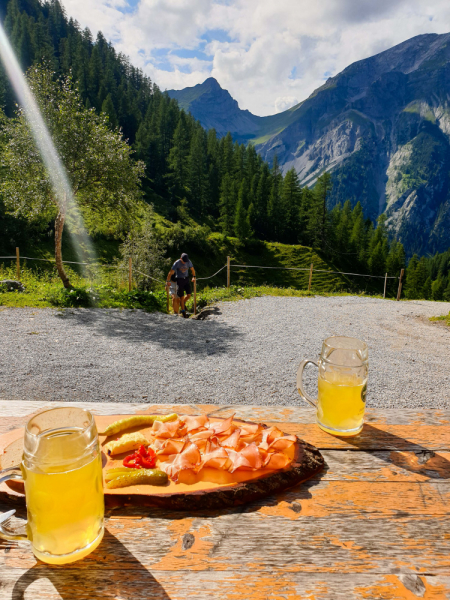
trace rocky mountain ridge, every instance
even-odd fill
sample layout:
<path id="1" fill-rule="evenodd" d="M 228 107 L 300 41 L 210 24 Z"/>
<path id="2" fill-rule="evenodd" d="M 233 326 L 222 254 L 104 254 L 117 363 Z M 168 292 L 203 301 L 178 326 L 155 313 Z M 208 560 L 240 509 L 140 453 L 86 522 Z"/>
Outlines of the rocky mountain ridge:
<path id="1" fill-rule="evenodd" d="M 303 185 L 313 186 L 320 173 L 331 171 L 334 182 L 331 205 L 350 199 L 353 205 L 360 200 L 367 216 L 375 220 L 380 213 L 386 213 L 389 230 L 406 246 L 408 254 L 444 251 L 450 246 L 450 43 L 450 34 L 426 34 L 415 37 L 377 55 L 354 63 L 330 79 L 303 102 L 282 113 L 268 117 L 258 117 L 247 111 L 240 111 L 236 101 L 211 78 L 196 87 L 170 93 L 206 127 L 215 127 L 221 136 L 230 131 L 235 139 L 254 144 L 259 154 L 271 163 L 275 153 L 284 171 L 294 167 Z"/>

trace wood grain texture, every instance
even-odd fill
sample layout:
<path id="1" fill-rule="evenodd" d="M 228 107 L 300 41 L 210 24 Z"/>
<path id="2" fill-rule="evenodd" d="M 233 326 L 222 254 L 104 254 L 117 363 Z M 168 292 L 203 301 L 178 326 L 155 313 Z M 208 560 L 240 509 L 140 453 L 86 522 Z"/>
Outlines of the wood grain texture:
<path id="1" fill-rule="evenodd" d="M 137 578 L 135 572 L 115 568 L 108 572 L 97 572 L 94 568 L 83 572 L 83 585 L 80 585 L 79 575 L 76 569 L 52 569 L 40 564 L 31 570 L 13 569 L 5 574 L 0 592 L 0 597 L 16 600 L 34 600 L 38 597 L 43 600 L 101 600 L 105 599 L 124 600 L 252 600 L 359 600 L 363 599 L 404 600 L 416 600 L 421 597 L 427 600 L 444 600 L 449 597 L 450 577 L 442 576 L 418 575 L 414 573 L 393 574 L 389 573 L 372 575 L 362 574 L 355 575 L 287 573 L 276 571 L 261 571 L 253 573 L 216 573 L 212 572 L 194 573 L 187 571 L 153 573 L 142 567 Z"/>
<path id="2" fill-rule="evenodd" d="M 320 431 L 314 423 L 314 410 L 294 408 L 273 408 L 161 405 L 155 407 L 138 404 L 96 404 L 84 405 L 97 414 L 177 411 L 184 414 L 215 414 L 225 417 L 236 411 L 236 418 L 274 423 L 288 433 L 295 433 L 320 448 L 327 464 L 323 472 L 302 485 L 272 497 L 238 508 L 187 514 L 155 509 L 151 516 L 139 508 L 123 508 L 108 512 L 106 536 L 100 547 L 83 561 L 63 567 L 50 567 L 36 562 L 27 545 L 0 541 L 0 600 L 62 600 L 112 598 L 116 600 L 165 599 L 295 600 L 409 599 L 450 599 L 450 411 L 368 411 L 368 424 L 359 438 L 335 438 Z M 17 410 L 8 403 L 0 403 L 11 416 L 0 419 L 0 434 L 22 425 L 30 414 L 42 408 L 46 403 L 18 403 Z M 25 511 L 20 508 L 18 517 L 25 518 Z"/>
<path id="3" fill-rule="evenodd" d="M 390 411 L 368 412 L 365 426 L 358 436 L 351 438 L 340 438 L 323 432 L 315 423 L 314 410 L 308 409 L 277 407 L 259 407 L 203 405 L 159 405 L 82 403 L 84 407 L 96 414 L 143 414 L 175 412 L 182 414 L 205 414 L 226 417 L 234 413 L 238 419 L 259 421 L 268 425 L 275 424 L 287 433 L 296 435 L 320 449 L 387 450 L 385 449 L 412 451 L 430 450 L 435 451 L 450 451 L 450 411 Z M 0 412 L 4 404 L 11 406 L 2 413 L 4 417 L 0 424 L 0 434 L 25 425 L 30 415 L 52 404 L 35 402 L 21 403 L 19 416 L 7 416 L 17 403 L 2 403 L 0 405 Z M 407 424 L 404 423 L 406 416 L 410 419 Z M 69 403 L 77 406 L 81 403 Z"/>
<path id="4" fill-rule="evenodd" d="M 157 404 L 133 403 L 69 402 L 21 401 L 0 400 L 0 414 L 4 417 L 25 417 L 48 407 L 62 404 L 70 406 L 82 406 L 96 414 L 112 415 L 120 414 L 177 412 L 181 414 L 191 414 L 194 409 L 200 414 L 206 414 L 227 417 L 234 413 L 238 419 L 263 421 L 300 423 L 311 424 L 315 422 L 315 410 L 306 405 L 286 407 L 268 406 L 222 405 L 186 404 Z M 418 425 L 426 423 L 428 425 L 450 425 L 450 410 L 442 409 L 367 409 L 365 419 L 367 423 Z"/>
<path id="5" fill-rule="evenodd" d="M 328 487 L 329 496 L 317 486 L 306 489 L 302 485 L 297 494 L 291 492 L 279 498 L 272 498 L 270 503 L 250 505 L 235 510 L 194 513 L 181 518 L 181 513 L 155 510 L 151 519 L 141 510 L 123 510 L 110 516 L 107 522 L 108 534 L 98 549 L 77 565 L 80 570 L 92 567 L 109 570 L 118 562 L 122 568 L 134 569 L 128 550 L 149 570 L 180 570 L 249 571 L 263 569 L 279 569 L 288 572 L 379 573 L 407 567 L 418 572 L 444 575 L 450 573 L 450 535 L 448 497 L 444 497 L 434 513 L 433 508 L 440 496 L 440 489 L 422 489 L 425 498 L 418 507 L 415 503 L 421 496 L 421 484 L 404 484 L 405 489 L 396 488 L 391 495 L 382 492 L 382 482 L 371 493 L 370 489 L 358 489 L 360 483 L 346 484 L 344 493 L 336 486 Z M 22 545 L 0 556 L 0 572 L 5 568 L 32 566 L 35 562 L 29 548 Z"/>

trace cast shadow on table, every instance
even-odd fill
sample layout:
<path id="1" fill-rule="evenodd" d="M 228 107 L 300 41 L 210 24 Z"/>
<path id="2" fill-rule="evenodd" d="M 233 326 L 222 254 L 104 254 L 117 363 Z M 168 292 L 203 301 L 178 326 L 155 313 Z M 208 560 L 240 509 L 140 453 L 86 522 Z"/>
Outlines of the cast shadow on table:
<path id="1" fill-rule="evenodd" d="M 105 529 L 104 539 L 101 544 L 92 554 L 82 561 L 62 566 L 47 565 L 41 562 L 37 563 L 23 574 L 15 584 L 12 593 L 11 600 L 24 600 L 33 596 L 33 590 L 27 591 L 32 584 L 41 579 L 47 579 L 52 583 L 62 600 L 98 600 L 103 599 L 126 600 L 143 600 L 149 598 L 153 600 L 170 600 L 169 596 L 164 589 L 147 569 L 123 546 L 118 539 Z M 103 554 L 107 554 L 103 559 L 99 559 Z"/>
<path id="2" fill-rule="evenodd" d="M 450 461 L 436 451 L 429 449 L 424 446 L 365 423 L 362 432 L 356 437 L 343 437 L 339 438 L 358 450 L 374 454 L 386 463 L 411 472 L 423 475 L 431 479 L 446 480 L 450 479 Z M 445 447 L 450 448 L 450 440 Z M 367 439 L 371 442 L 368 448 Z"/>
<path id="3" fill-rule="evenodd" d="M 141 344 L 155 344 L 162 348 L 184 353 L 193 354 L 203 357 L 228 353 L 236 340 L 243 336 L 242 332 L 238 328 L 228 325 L 224 322 L 215 320 L 203 322 L 160 313 L 146 313 L 142 311 L 107 311 L 92 309 L 72 309 L 56 314 L 55 318 L 64 320 L 70 335 L 70 325 L 89 327 L 91 336 L 100 336 L 106 338 L 121 338 L 128 343 Z"/>

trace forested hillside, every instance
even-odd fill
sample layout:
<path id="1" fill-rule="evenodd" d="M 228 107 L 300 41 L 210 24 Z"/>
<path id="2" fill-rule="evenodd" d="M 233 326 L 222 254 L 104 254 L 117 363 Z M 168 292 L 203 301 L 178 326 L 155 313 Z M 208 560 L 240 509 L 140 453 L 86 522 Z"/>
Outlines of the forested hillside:
<path id="1" fill-rule="evenodd" d="M 207 130 L 138 69 L 132 66 L 126 56 L 117 53 L 100 32 L 94 40 L 89 30 L 82 30 L 76 21 L 68 17 L 58 0 L 41 3 L 37 0 L 10 0 L 1 4 L 1 18 L 24 71 L 34 64 L 44 62 L 60 77 L 72 73 L 85 107 L 108 114 L 111 128 L 119 127 L 135 151 L 135 158 L 144 161 L 146 169 L 143 181 L 144 197 L 166 221 L 181 227 L 188 225 L 236 237 L 244 244 L 253 239 L 310 246 L 335 265 L 361 273 L 397 275 L 406 262 L 402 244 L 388 241 L 384 216 L 380 217 L 376 229 L 358 202 L 354 208 L 345 200 L 330 211 L 326 208 L 331 192 L 331 178 L 326 172 L 320 177 L 314 189 L 302 188 L 294 168 L 283 175 L 275 154 L 271 168 L 256 152 L 254 146 L 235 143 L 230 134 L 218 138 L 214 129 Z M 25 223 L 7 214 L 0 200 L 1 250 L 9 253 L 21 240 L 53 235 L 50 223 Z M 13 118 L 15 111 L 14 93 L 4 72 L 0 68 L 0 100 L 7 118 Z M 103 235 L 118 236 L 121 232 L 103 229 Z"/>

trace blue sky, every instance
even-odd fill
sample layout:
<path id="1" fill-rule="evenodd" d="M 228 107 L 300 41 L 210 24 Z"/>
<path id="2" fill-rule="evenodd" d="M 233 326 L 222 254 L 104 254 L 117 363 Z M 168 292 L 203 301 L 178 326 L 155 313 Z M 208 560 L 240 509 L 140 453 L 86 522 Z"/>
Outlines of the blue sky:
<path id="1" fill-rule="evenodd" d="M 129 56 L 133 64 L 142 68 L 163 89 L 179 89 L 197 84 L 212 76 L 237 99 L 241 107 L 259 115 L 272 114 L 286 109 L 307 97 L 329 77 L 334 75 L 353 62 L 374 54 L 421 33 L 445 33 L 450 31 L 450 3 L 446 0 L 353 0 L 208 0 L 62 0 L 68 14 L 78 20 L 82 27 L 88 26 L 94 34 L 100 29 L 117 49 Z"/>

